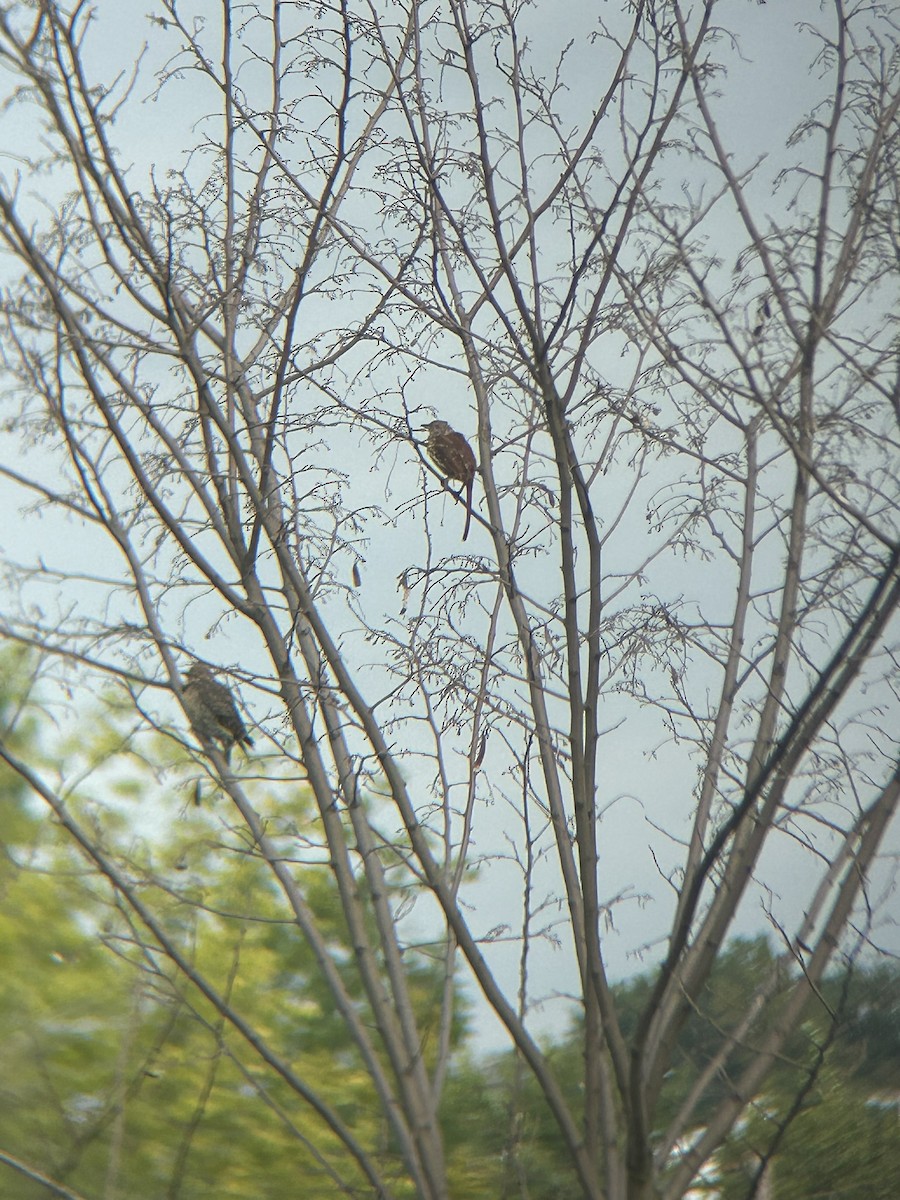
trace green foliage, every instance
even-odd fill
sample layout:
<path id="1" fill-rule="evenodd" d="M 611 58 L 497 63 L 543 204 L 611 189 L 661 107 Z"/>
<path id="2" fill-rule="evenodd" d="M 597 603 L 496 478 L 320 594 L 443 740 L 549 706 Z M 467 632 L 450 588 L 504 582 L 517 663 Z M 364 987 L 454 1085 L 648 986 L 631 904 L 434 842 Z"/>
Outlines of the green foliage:
<path id="1" fill-rule="evenodd" d="M 506 1054 L 479 1061 L 467 1059 L 456 1066 L 446 1090 L 442 1115 L 453 1195 L 469 1197 L 525 1197 L 564 1200 L 579 1200 L 583 1194 L 563 1153 L 557 1125 L 531 1073 L 521 1067 L 514 1055 Z M 564 1070 L 569 1048 L 560 1046 L 551 1051 L 551 1058 L 560 1078 L 573 1084 L 572 1093 L 577 1093 L 577 1077 Z"/>
<path id="2" fill-rule="evenodd" d="M 843 1070 L 827 1067 L 818 1077 L 799 1112 L 789 1123 L 774 1155 L 769 1152 L 772 1140 L 790 1110 L 792 1097 L 772 1091 L 759 1099 L 748 1117 L 718 1157 L 716 1187 L 723 1200 L 746 1200 L 764 1157 L 770 1159 L 769 1176 L 775 1200 L 893 1200 L 900 1171 L 900 1138 L 898 1134 L 897 1093 L 881 1095 L 862 1079 L 849 1078 Z"/>
<path id="3" fill-rule="evenodd" d="M 362 1173 L 323 1122 L 175 966 L 91 862 L 79 853 L 55 820 L 11 772 L 0 774 L 0 803 L 4 812 L 0 888 L 0 1011 L 0 1147 L 85 1196 L 126 1195 L 132 1200 L 221 1197 L 279 1200 L 286 1196 L 329 1197 L 366 1187 Z M 107 715 L 97 742 L 86 736 L 78 746 L 96 790 L 68 798 L 67 807 L 117 861 L 132 888 L 185 959 L 298 1078 L 336 1112 L 387 1176 L 400 1175 L 399 1161 L 372 1086 L 321 974 L 312 950 L 284 905 L 267 866 L 227 824 L 214 792 L 201 809 L 185 803 L 184 789 L 171 789 L 167 800 L 133 754 L 122 776 L 97 784 L 114 718 Z M 362 1020 L 367 1016 L 346 926 L 328 865 L 320 861 L 300 872 L 304 895 Z M 425 1018 L 444 983 L 440 955 L 410 961 L 413 998 Z M 273 830 L 308 818 L 303 794 L 293 796 L 289 813 L 279 811 L 270 795 L 258 797 Z M 34 1200 L 44 1189 L 0 1165 L 0 1192 L 5 1200 Z M 4 744 L 25 743 L 34 763 L 33 729 L 8 702 Z M 164 834 L 141 838 L 128 827 L 152 795 Z M 12 694 L 22 686 L 7 673 Z"/>
<path id="4" fill-rule="evenodd" d="M 769 1171 L 773 1200 L 892 1200 L 900 1173 L 898 1106 L 896 1052 L 900 1035 L 900 969 L 885 965 L 833 974 L 822 993 L 825 1003 L 813 1006 L 766 1085 L 709 1170 L 711 1194 L 725 1200 L 747 1200 L 763 1158 L 773 1158 Z M 447 1145 L 466 1149 L 453 1180 L 459 1184 L 455 1194 L 470 1196 L 529 1196 L 531 1200 L 580 1197 L 551 1116 L 529 1073 L 519 1079 L 512 1054 L 483 1063 L 468 1062 L 456 1069 L 444 1104 Z M 677 1047 L 676 1065 L 667 1079 L 655 1126 L 662 1131 L 700 1071 L 714 1058 L 724 1036 L 745 1012 L 747 1001 L 775 961 L 771 946 L 763 937 L 736 941 L 724 950 L 699 1003 L 688 1019 Z M 713 1079 L 710 1094 L 698 1110 L 698 1128 L 728 1090 L 729 1080 L 747 1064 L 780 1008 L 777 994 L 766 1007 L 728 1066 Z M 579 1112 L 582 1037 L 577 1027 L 551 1053 L 551 1060 L 574 1111 Z M 618 985 L 614 997 L 629 1037 L 653 985 L 651 972 Z M 826 1045 L 833 1016 L 839 1023 L 821 1066 L 820 1049 Z M 804 1098 L 797 1114 L 793 1109 L 801 1090 Z"/>
<path id="5" fill-rule="evenodd" d="M 109 885 L 10 771 L 0 771 L 0 802 L 4 812 L 0 888 L 0 1010 L 0 1146 L 88 1197 L 117 1193 L 136 1200 L 228 1198 L 332 1197 L 368 1187 L 344 1148 L 284 1079 L 270 1069 L 136 921 Z M 308 942 L 288 915 L 267 865 L 229 828 L 214 793 L 197 809 L 175 788 L 161 838 L 130 837 L 123 864 L 132 885 L 185 959 L 303 1082 L 333 1108 L 402 1196 L 411 1193 L 374 1090 Z M 744 1198 L 764 1157 L 773 1157 L 769 1169 L 775 1200 L 892 1200 L 900 1170 L 895 1083 L 900 1073 L 900 970 L 884 965 L 830 978 L 751 1110 L 711 1167 L 721 1200 Z M 482 1062 L 462 1055 L 446 1079 L 441 1115 L 452 1196 L 576 1200 L 581 1195 L 553 1118 L 532 1075 L 509 1053 Z M 724 951 L 702 996 L 687 1018 L 655 1122 L 663 1130 L 699 1072 L 709 1064 L 775 959 L 765 938 L 735 942 Z M 300 874 L 304 895 L 357 1013 L 369 1019 L 346 924 L 327 864 L 313 861 Z M 69 802 L 102 844 L 120 845 L 136 806 L 151 794 L 152 782 L 136 755 L 108 792 L 112 806 L 73 796 Z M 8 662 L 0 705 L 4 745 L 36 755 L 35 724 L 25 703 L 33 672 L 22 655 Z M 780 1008 L 777 990 L 696 1113 L 699 1125 L 727 1092 L 730 1077 L 746 1066 Z M 424 1029 L 444 985 L 440 946 L 408 958 L 413 997 Z M 547 1053 L 574 1113 L 581 1112 L 581 1039 L 577 1028 Z M 261 780 L 259 801 L 274 834 L 310 820 L 302 793 L 277 804 Z M 625 1035 L 632 1035 L 653 983 L 649 972 L 615 988 Z M 0 1193 L 9 1200 L 37 1200 L 43 1189 L 7 1168 L 0 1168 Z M 103 764 L 110 721 L 100 743 L 81 747 L 87 761 Z M 819 1062 L 836 1011 L 838 1033 Z M 463 1045 L 466 1026 L 461 1016 L 453 1036 Z M 436 1029 L 423 1050 L 430 1057 L 437 1046 Z"/>

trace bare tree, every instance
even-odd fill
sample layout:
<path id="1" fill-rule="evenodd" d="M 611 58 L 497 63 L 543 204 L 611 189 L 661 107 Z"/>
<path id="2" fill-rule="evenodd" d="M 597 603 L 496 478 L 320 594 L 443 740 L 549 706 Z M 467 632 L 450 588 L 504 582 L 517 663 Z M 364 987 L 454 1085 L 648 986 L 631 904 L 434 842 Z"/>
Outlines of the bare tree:
<path id="1" fill-rule="evenodd" d="M 193 5 L 157 0 L 141 70 L 117 75 L 100 53 L 126 6 L 20 2 L 0 9 L 0 62 L 23 141 L 6 147 L 2 194 L 6 513 L 31 502 L 18 608 L 8 607 L 4 633 L 78 669 L 79 680 L 118 679 L 146 725 L 190 745 L 196 772 L 209 771 L 281 892 L 286 914 L 309 945 L 370 1076 L 413 1193 L 429 1200 L 448 1196 L 440 1117 L 457 979 L 473 981 L 547 1099 L 582 1193 L 591 1200 L 683 1195 L 752 1102 L 831 963 L 873 940 L 884 886 L 877 860 L 899 797 L 896 655 L 889 631 L 900 596 L 898 541 L 900 55 L 891 4 L 812 4 L 799 30 L 772 6 L 638 0 L 604 15 L 488 0 Z M 338 1139 L 374 1195 L 391 1196 L 394 1182 L 341 1116 L 192 964 L 110 847 L 68 813 L 61 789 L 3 749 L 120 893 L 153 958 L 172 962 Z M 784 952 L 667 1128 L 658 1101 L 677 1038 L 730 932 L 767 915 Z M 319 813 L 303 842 L 317 844 L 339 891 L 364 1003 L 349 988 L 307 903 L 290 836 L 262 820 L 244 784 L 255 771 L 308 783 Z M 191 742 L 178 702 L 189 655 L 208 661 L 242 696 L 257 748 L 249 762 Z M 536 1003 L 554 990 L 536 965 L 549 938 L 584 1019 L 583 1111 L 574 1111 L 535 1036 Z M 804 105 L 759 153 L 742 140 L 770 79 L 763 67 L 736 93 L 729 72 L 749 71 L 740 39 L 791 38 L 811 67 L 796 86 Z M 389 880 L 394 863 L 411 873 L 447 983 L 427 1054 L 409 980 L 412 927 Z M 622 1031 L 608 964 L 629 923 L 619 906 L 639 893 L 654 899 L 631 949 L 655 942 L 656 982 L 635 1032 Z M 458 543 L 464 514 L 425 455 L 425 427 L 437 417 L 469 437 L 479 463 L 470 540 Z M 697 1128 L 704 1094 L 743 1045 L 757 1047 L 712 1120 Z M 509 942 L 519 947 L 519 976 L 502 969 Z M 502 882 L 491 897 L 472 867 Z"/>

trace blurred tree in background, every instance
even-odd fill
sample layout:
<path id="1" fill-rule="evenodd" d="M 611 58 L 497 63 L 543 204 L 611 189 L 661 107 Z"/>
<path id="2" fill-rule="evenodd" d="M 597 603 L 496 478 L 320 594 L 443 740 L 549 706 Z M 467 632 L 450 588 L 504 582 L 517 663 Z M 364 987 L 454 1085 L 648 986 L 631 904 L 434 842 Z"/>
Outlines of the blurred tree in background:
<path id="1" fill-rule="evenodd" d="M 0 955 L 9 968 L 0 975 L 0 1077 L 0 1155 L 15 1147 L 20 1170 L 5 1168 L 3 1195 L 18 1200 L 47 1195 L 36 1171 L 79 1196 L 181 1197 L 290 1195 L 302 1178 L 305 1195 L 330 1197 L 355 1184 L 331 1172 L 313 1146 L 313 1133 L 291 1087 L 263 1072 L 211 1005 L 200 1003 L 122 915 L 108 881 L 97 875 L 54 822 L 47 822 L 15 774 L 1 774 L 5 853 L 0 864 Z M 837 1191 L 848 1200 L 890 1200 L 900 1161 L 897 1131 L 900 1066 L 900 967 L 882 964 L 831 975 L 762 1094 L 714 1161 L 708 1195 L 746 1197 L 776 1128 L 787 1130 L 769 1166 L 775 1196 L 796 1200 Z M 267 875 L 248 848 L 222 855 L 223 825 L 211 813 L 184 802 L 173 808 L 165 839 L 134 839 L 133 882 L 146 891 L 160 886 L 153 872 L 173 863 L 184 884 L 166 897 L 166 923 L 190 962 L 310 1080 L 365 1137 L 367 1149 L 390 1174 L 396 1153 L 364 1072 L 307 949 L 276 916 Z M 578 1196 L 577 1183 L 566 1183 L 566 1150 L 542 1093 L 515 1053 L 473 1053 L 461 1024 L 442 1106 L 452 1192 L 472 1199 L 527 1194 L 540 1200 Z M 696 1078 L 718 1059 L 725 1034 L 742 1017 L 747 994 L 777 959 L 764 937 L 732 944 L 720 958 L 697 1008 L 682 1033 L 660 1107 L 664 1121 L 674 1121 Z M 23 656 L 4 657 L 3 721 L 17 752 L 35 756 L 37 736 Z M 335 959 L 351 958 L 337 898 L 327 873 L 312 864 L 306 874 L 311 903 L 330 934 Z M 574 1111 L 581 1109 L 579 1062 L 584 1032 L 576 1027 L 545 1047 Z M 102 818 L 114 829 L 151 785 L 137 762 L 112 790 L 119 800 Z M 654 975 L 645 972 L 613 989 L 626 1032 L 638 1021 Z M 415 973 L 423 1023 L 438 1004 L 441 974 L 424 964 Z M 101 749 L 117 715 L 100 710 L 93 727 L 105 732 L 91 752 Z M 755 1052 L 748 1042 L 733 1062 L 739 1071 Z M 731 1083 L 722 1069 L 715 1086 L 725 1096 Z M 297 796 L 290 810 L 295 815 L 309 801 Z"/>

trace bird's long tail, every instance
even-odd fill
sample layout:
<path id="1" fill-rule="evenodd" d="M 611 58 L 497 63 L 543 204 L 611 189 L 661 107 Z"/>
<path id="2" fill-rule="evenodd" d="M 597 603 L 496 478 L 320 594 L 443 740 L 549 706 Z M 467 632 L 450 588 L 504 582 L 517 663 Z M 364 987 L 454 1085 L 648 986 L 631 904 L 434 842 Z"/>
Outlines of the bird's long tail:
<path id="1" fill-rule="evenodd" d="M 472 512 L 472 506 L 474 479 L 470 479 L 466 486 L 466 517 L 464 529 L 461 541 L 465 542 L 469 531 Z"/>

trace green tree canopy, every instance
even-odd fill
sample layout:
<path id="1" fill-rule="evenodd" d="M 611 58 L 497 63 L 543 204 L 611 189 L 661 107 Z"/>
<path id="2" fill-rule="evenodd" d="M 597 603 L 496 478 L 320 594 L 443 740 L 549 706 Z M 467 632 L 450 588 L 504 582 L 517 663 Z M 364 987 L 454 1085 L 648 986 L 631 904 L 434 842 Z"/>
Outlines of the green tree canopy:
<path id="1" fill-rule="evenodd" d="M 7 968 L 0 975 L 0 1147 L 88 1197 L 121 1194 L 140 1200 L 224 1196 L 281 1199 L 296 1192 L 322 1198 L 364 1186 L 296 1088 L 269 1070 L 252 1042 L 230 1029 L 196 983 L 212 986 L 239 1021 L 348 1127 L 389 1176 L 397 1153 L 364 1069 L 309 945 L 285 917 L 265 866 L 225 819 L 223 798 L 210 791 L 199 808 L 183 786 L 160 798 L 152 776 L 134 753 L 113 786 L 106 780 L 103 808 L 92 800 L 92 773 L 67 805 L 104 840 L 130 822 L 140 828 L 142 804 L 162 805 L 168 819 L 130 842 L 129 885 L 142 895 L 154 893 L 161 928 L 183 956 L 188 971 L 175 970 L 149 931 L 117 902 L 116 892 L 9 770 L 0 773 L 4 853 L 0 866 L 0 955 Z M 303 891 L 361 1020 L 368 1019 L 350 938 L 326 863 L 311 861 L 302 872 Z M 8 655 L 2 727 L 5 745 L 35 752 L 37 699 L 24 706 Z M 425 1030 L 446 982 L 440 948 L 425 944 L 409 971 L 413 994 Z M 87 761 L 101 767 L 118 716 L 108 707 L 85 716 L 73 737 Z M 262 779 L 257 800 L 271 825 L 302 823 L 308 800 L 301 789 L 279 809 Z M 37 1183 L 0 1165 L 0 1193 L 11 1200 L 30 1200 L 44 1191 Z M 425 1052 L 437 1053 L 437 1029 Z M 463 1032 L 461 1014 L 452 1037 Z"/>

